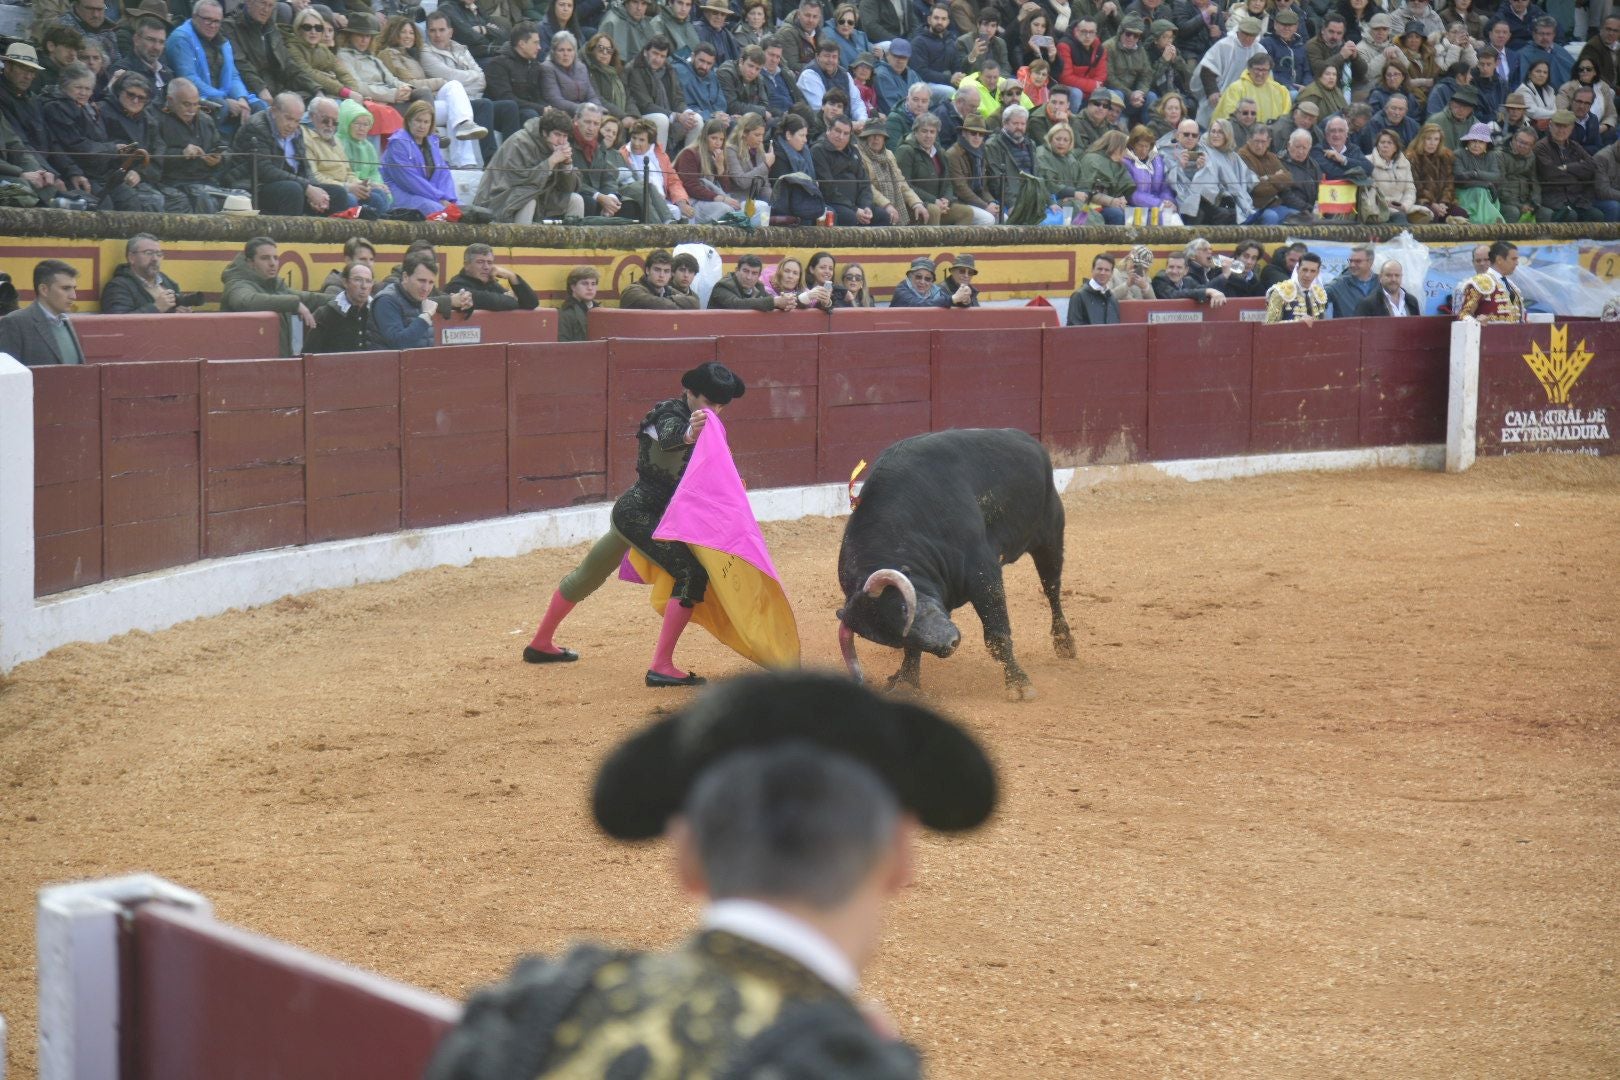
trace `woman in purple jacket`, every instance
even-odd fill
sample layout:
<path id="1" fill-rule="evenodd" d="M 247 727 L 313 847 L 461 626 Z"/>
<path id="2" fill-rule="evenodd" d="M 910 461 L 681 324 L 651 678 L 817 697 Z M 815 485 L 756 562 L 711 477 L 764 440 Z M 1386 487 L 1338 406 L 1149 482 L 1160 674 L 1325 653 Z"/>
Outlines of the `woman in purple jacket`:
<path id="1" fill-rule="evenodd" d="M 452 175 L 441 153 L 434 131 L 435 118 L 432 102 L 415 101 L 405 111 L 405 129 L 390 139 L 380 161 L 381 175 L 394 195 L 394 207 L 420 211 L 426 217 L 443 214 L 458 202 Z"/>
<path id="2" fill-rule="evenodd" d="M 572 33 L 563 30 L 552 37 L 549 58 L 539 65 L 539 84 L 543 103 L 573 116 L 583 103 L 602 104 L 585 63 L 578 55 L 578 41 Z"/>
<path id="3" fill-rule="evenodd" d="M 1178 226 L 1182 225 L 1175 191 L 1167 176 L 1166 158 L 1157 151 L 1157 138 L 1151 129 L 1143 125 L 1139 125 L 1131 131 L 1122 164 L 1136 186 L 1128 205 L 1160 210 L 1160 218 L 1155 224 Z"/>

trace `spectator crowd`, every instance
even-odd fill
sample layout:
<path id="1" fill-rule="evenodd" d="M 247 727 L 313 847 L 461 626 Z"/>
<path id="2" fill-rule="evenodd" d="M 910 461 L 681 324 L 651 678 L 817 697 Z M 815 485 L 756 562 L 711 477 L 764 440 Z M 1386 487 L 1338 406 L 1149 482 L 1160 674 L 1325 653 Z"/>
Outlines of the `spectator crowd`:
<path id="1" fill-rule="evenodd" d="M 431 240 L 415 241 L 395 268 L 380 278 L 375 245 L 360 236 L 345 242 L 342 269 L 331 271 L 320 290 L 295 290 L 280 276 L 281 256 L 275 239 L 260 236 L 250 240 L 222 272 L 221 310 L 275 312 L 281 319 L 281 355 L 433 346 L 436 324 L 480 311 L 536 310 L 541 300 L 521 275 L 497 262 L 492 247 L 478 242 L 464 249 L 461 269 L 441 288 L 440 262 Z M 1265 323 L 1314 322 L 1326 318 L 1419 316 L 1422 300 L 1404 288 L 1402 264 L 1391 258 L 1379 265 L 1371 245 L 1352 246 L 1345 271 L 1330 283 L 1320 280 L 1322 258 L 1300 242 L 1279 246 L 1269 258 L 1258 243 L 1245 240 L 1228 256 L 1217 255 L 1207 240 L 1197 239 L 1167 257 L 1163 271 L 1147 276 L 1156 259 L 1147 247 L 1135 247 L 1122 261 L 1105 252 L 1094 257 L 1089 275 L 1067 302 L 1066 326 L 1118 324 L 1121 300 L 1182 300 L 1217 308 L 1233 298 L 1265 298 Z M 802 260 L 789 255 L 769 266 L 756 254 L 745 254 L 702 295 L 696 286 L 701 266 L 692 254 L 655 250 L 645 257 L 641 277 L 620 291 L 619 308 L 651 310 L 750 310 L 762 313 L 876 307 L 871 280 L 858 262 L 838 266 L 835 255 L 821 250 Z M 0 349 L 29 366 L 83 363 L 86 359 L 70 317 L 76 301 L 78 271 L 69 263 L 47 258 L 33 269 L 34 304 L 0 317 Z M 159 238 L 142 232 L 126 241 L 126 258 L 101 288 L 102 312 L 113 314 L 187 313 L 203 302 L 202 293 L 186 293 L 163 270 L 164 252 Z M 1446 303 L 1446 311 L 1485 322 L 1522 322 L 1526 303 L 1510 278 L 1519 263 L 1516 245 L 1501 241 L 1473 249 L 1473 274 Z M 942 270 L 931 257 L 917 256 L 890 290 L 889 308 L 969 309 L 981 305 L 976 257 L 961 252 Z M 559 341 L 586 341 L 600 283 L 597 269 L 580 265 L 569 272 L 558 318 Z"/>
<path id="2" fill-rule="evenodd" d="M 0 206 L 455 220 L 768 224 L 1273 224 L 1341 220 L 1384 222 L 1620 221 L 1620 151 L 1616 147 L 1620 9 L 1562 1 L 1506 0 L 1489 12 L 1469 1 L 1296 0 L 1162 0 L 702 0 L 448 0 L 422 8 L 390 0 L 348 0 L 347 6 L 282 0 L 34 0 L 26 36 L 0 41 Z"/>

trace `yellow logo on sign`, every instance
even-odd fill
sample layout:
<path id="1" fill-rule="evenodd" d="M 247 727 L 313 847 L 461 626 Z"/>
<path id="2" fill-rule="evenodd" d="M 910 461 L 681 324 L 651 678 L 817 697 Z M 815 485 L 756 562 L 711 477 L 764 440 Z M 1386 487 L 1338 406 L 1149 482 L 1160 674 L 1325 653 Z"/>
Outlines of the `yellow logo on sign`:
<path id="1" fill-rule="evenodd" d="M 1551 404 L 1568 404 L 1569 392 L 1594 357 L 1583 338 L 1571 351 L 1568 346 L 1568 325 L 1552 328 L 1547 352 L 1543 352 L 1539 344 L 1532 343 L 1532 353 L 1525 354 L 1523 358 L 1542 385 Z"/>

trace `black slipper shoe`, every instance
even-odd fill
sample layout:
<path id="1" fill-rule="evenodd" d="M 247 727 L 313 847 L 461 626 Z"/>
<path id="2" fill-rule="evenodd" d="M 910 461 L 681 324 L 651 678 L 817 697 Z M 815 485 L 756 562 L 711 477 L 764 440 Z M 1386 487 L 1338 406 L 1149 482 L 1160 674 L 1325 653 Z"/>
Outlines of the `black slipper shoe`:
<path id="1" fill-rule="evenodd" d="M 646 674 L 645 683 L 647 687 L 688 687 L 706 685 L 707 679 L 692 672 L 683 678 L 673 677 L 649 670 Z"/>
<path id="2" fill-rule="evenodd" d="M 556 653 L 545 652 L 526 645 L 523 652 L 523 660 L 528 663 L 538 664 L 563 663 L 576 661 L 580 658 L 577 652 L 565 648 Z"/>

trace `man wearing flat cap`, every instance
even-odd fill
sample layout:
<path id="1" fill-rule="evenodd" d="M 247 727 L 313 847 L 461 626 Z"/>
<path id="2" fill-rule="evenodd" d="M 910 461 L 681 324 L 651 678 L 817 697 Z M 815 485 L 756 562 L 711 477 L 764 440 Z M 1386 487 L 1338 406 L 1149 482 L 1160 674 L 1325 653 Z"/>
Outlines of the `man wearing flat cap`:
<path id="1" fill-rule="evenodd" d="M 598 774 L 592 801 L 597 824 L 615 840 L 637 841 L 669 836 L 680 886 L 706 903 L 697 934 L 669 953 L 633 953 L 579 945 L 560 960 L 522 959 L 506 982 L 473 994 L 460 1025 L 446 1037 L 426 1075 L 429 1080 L 470 1080 L 493 1076 L 683 1078 L 700 1076 L 902 1078 L 919 1076 L 917 1052 L 897 1039 L 877 1011 L 857 998 L 858 975 L 878 951 L 887 904 L 912 878 L 916 828 L 961 833 L 983 824 L 996 805 L 996 776 L 982 748 L 960 727 L 919 705 L 886 699 L 842 677 L 796 672 L 750 675 L 712 689 L 686 708 L 643 729 L 612 752 Z"/>

